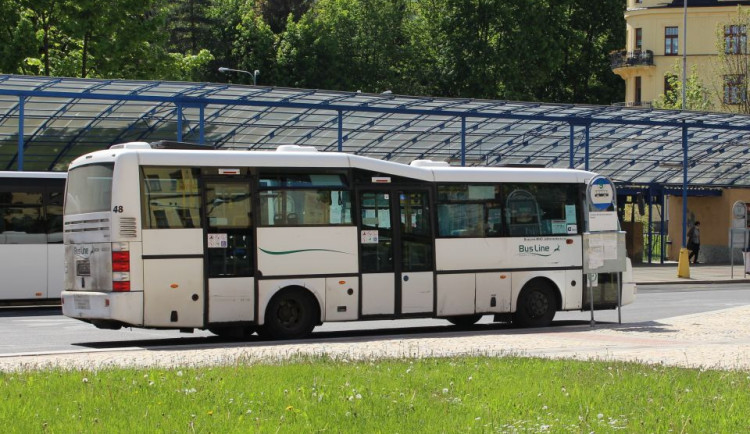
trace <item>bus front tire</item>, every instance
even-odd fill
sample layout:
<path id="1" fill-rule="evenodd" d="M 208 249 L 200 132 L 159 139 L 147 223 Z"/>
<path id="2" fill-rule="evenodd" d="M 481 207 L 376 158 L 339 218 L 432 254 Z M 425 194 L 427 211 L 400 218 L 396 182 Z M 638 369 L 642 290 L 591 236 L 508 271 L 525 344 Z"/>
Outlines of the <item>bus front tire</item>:
<path id="1" fill-rule="evenodd" d="M 313 295 L 301 288 L 292 288 L 281 291 L 272 298 L 268 305 L 265 315 L 265 323 L 258 330 L 259 335 L 264 338 L 275 339 L 297 339 L 307 337 L 312 331 L 320 317 L 318 304 Z"/>
<path id="2" fill-rule="evenodd" d="M 518 300 L 516 312 L 513 315 L 513 323 L 522 327 L 544 327 L 550 324 L 555 315 L 557 304 L 553 289 L 546 282 L 530 282 L 523 290 Z"/>
<path id="3" fill-rule="evenodd" d="M 455 316 L 444 318 L 448 321 L 455 326 L 460 327 L 469 327 L 475 324 L 481 319 L 482 315 L 458 315 L 460 316 Z"/>

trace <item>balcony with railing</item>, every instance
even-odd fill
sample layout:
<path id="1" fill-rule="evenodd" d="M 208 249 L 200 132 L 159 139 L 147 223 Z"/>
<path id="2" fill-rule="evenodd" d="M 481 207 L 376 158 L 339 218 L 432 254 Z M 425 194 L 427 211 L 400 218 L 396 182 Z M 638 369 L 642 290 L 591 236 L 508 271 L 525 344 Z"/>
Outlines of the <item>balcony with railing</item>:
<path id="1" fill-rule="evenodd" d="M 611 68 L 614 70 L 622 68 L 634 67 L 653 66 L 653 51 L 649 50 L 639 50 L 631 51 L 621 50 L 610 53 Z"/>
<path id="2" fill-rule="evenodd" d="M 616 102 L 611 105 L 617 107 L 639 108 L 648 109 L 652 109 L 653 105 L 651 101 L 631 101 L 627 102 Z"/>

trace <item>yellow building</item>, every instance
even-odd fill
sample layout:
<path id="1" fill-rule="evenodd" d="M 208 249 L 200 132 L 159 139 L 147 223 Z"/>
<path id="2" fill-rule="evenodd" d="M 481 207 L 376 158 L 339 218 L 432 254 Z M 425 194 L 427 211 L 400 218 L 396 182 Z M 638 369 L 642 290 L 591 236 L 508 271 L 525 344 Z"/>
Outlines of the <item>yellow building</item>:
<path id="1" fill-rule="evenodd" d="M 625 16 L 627 32 L 626 48 L 612 54 L 612 71 L 626 81 L 626 106 L 649 107 L 669 89 L 668 74 L 681 74 L 684 54 L 689 75 L 694 69 L 700 84 L 707 90 L 712 111 L 746 111 L 748 107 L 745 89 L 748 67 L 747 26 L 739 25 L 741 8 L 750 12 L 750 0 L 739 1 L 719 0 L 687 0 L 687 15 L 682 0 L 628 0 Z M 687 225 L 691 225 L 696 221 L 702 221 L 700 262 L 716 263 L 729 262 L 728 234 L 731 220 L 730 209 L 737 199 L 750 203 L 750 189 L 717 185 L 720 195 L 706 195 L 691 191 L 687 203 Z M 666 247 L 667 259 L 677 260 L 682 242 L 682 196 L 676 195 L 665 200 L 669 243 Z M 727 57 L 732 60 L 742 59 L 739 69 L 727 68 L 728 62 L 720 57 Z M 731 58 L 732 53 L 743 55 Z M 725 53 L 730 56 L 719 56 Z"/>
<path id="2" fill-rule="evenodd" d="M 627 9 L 625 15 L 627 26 L 627 44 L 624 50 L 612 54 L 612 70 L 626 81 L 626 104 L 630 106 L 650 106 L 652 102 L 665 93 L 669 86 L 665 76 L 675 73 L 675 66 L 682 70 L 684 43 L 687 42 L 686 58 L 688 74 L 695 68 L 700 81 L 710 94 L 713 111 L 736 111 L 735 103 L 739 102 L 744 76 L 728 74 L 719 67 L 719 49 L 738 50 L 747 54 L 747 28 L 729 24 L 738 22 L 738 7 L 750 6 L 750 0 L 738 1 L 716 0 L 687 0 L 687 32 L 685 32 L 683 0 L 627 0 Z"/>

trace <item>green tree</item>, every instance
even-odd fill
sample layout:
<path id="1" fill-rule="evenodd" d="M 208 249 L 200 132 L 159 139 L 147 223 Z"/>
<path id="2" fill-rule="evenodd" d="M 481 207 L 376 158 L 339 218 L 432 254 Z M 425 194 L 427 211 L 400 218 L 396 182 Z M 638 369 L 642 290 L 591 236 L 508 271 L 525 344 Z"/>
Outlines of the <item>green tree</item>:
<path id="1" fill-rule="evenodd" d="M 283 83 L 292 86 L 380 92 L 387 90 L 398 92 L 404 68 L 404 48 L 408 40 L 404 27 L 407 11 L 407 2 L 403 0 L 320 0 L 297 23 L 290 18 L 285 31 L 280 35 L 277 58 L 279 68 L 287 73 Z"/>
<path id="2" fill-rule="evenodd" d="M 276 72 L 276 37 L 269 26 L 253 8 L 245 7 L 242 11 L 240 22 L 236 27 L 237 32 L 233 44 L 232 57 L 236 59 L 234 64 L 237 68 L 251 72 L 257 70 L 261 71 L 257 83 L 275 83 L 277 79 Z M 244 74 L 231 80 L 237 82 L 253 83 L 253 77 Z"/>
<path id="3" fill-rule="evenodd" d="M 512 10 L 511 3 L 503 0 L 419 0 L 413 4 L 413 15 L 406 28 L 410 43 L 414 45 L 408 52 L 411 61 L 406 69 L 419 81 L 413 84 L 429 92 L 444 96 L 488 98 L 495 97 L 502 92 L 501 71 L 508 62 L 503 56 L 503 38 L 508 32 Z M 425 67 L 424 71 L 419 70 L 421 66 Z"/>
<path id="4" fill-rule="evenodd" d="M 32 68 L 38 68 L 36 73 L 48 76 L 52 74 L 52 69 L 51 65 L 56 45 L 55 38 L 56 29 L 60 22 L 60 8 L 61 1 L 57 0 L 20 0 L 20 5 L 24 10 L 24 14 L 30 21 L 34 29 L 35 35 L 38 45 L 38 55 L 31 57 L 26 60 L 28 67 Z"/>
<path id="5" fill-rule="evenodd" d="M 180 0 L 182 1 L 171 2 L 166 6 L 169 19 L 167 21 L 167 31 L 169 35 L 169 51 L 175 53 L 197 53 L 202 49 L 207 49 L 211 41 L 211 28 L 213 24 L 210 11 L 213 3 L 199 0 Z"/>
<path id="6" fill-rule="evenodd" d="M 297 21 L 308 11 L 314 2 L 311 0 L 258 0 L 258 8 L 263 19 L 269 26 L 271 30 L 274 34 L 282 33 L 286 27 L 287 19 L 291 16 L 292 20 Z"/>
<path id="7" fill-rule="evenodd" d="M 608 57 L 604 54 L 624 47 L 626 30 L 623 18 L 626 3 L 619 0 L 602 0 L 593 2 L 589 0 L 568 0 L 559 2 L 552 10 L 553 16 L 559 19 L 556 28 L 559 33 L 558 44 L 553 48 L 562 55 L 556 59 L 557 64 L 552 67 L 547 79 L 542 81 L 542 86 L 533 93 L 535 99 L 559 102 L 591 103 L 606 104 L 624 100 L 624 82 L 612 72 Z"/>
<path id="8" fill-rule="evenodd" d="M 419 0 L 412 3 L 413 12 L 406 26 L 410 46 L 407 52 L 412 61 L 407 67 L 412 87 L 441 95 L 453 96 L 570 102 L 607 103 L 621 99 L 625 87 L 611 71 L 605 54 L 623 44 L 624 24 L 611 25 L 622 22 L 623 4 L 618 0 L 605 0 L 593 3 L 582 0 Z"/>
<path id="9" fill-rule="evenodd" d="M 686 77 L 685 96 L 685 110 L 708 111 L 712 109 L 711 94 L 703 84 L 699 77 L 695 65 L 690 70 L 690 74 Z M 676 62 L 670 73 L 666 74 L 666 78 L 668 85 L 665 93 L 660 95 L 656 100 L 652 101 L 653 108 L 666 109 L 673 109 L 678 110 L 683 109 L 682 100 L 682 69 L 680 62 Z"/>
<path id="10" fill-rule="evenodd" d="M 18 0 L 7 0 L 0 3 L 0 72 L 9 73 L 27 73 L 27 66 L 23 61 L 28 57 L 37 57 L 38 55 L 35 32 L 33 25 L 28 16 L 28 11 L 24 9 Z"/>
<path id="11" fill-rule="evenodd" d="M 729 21 L 718 25 L 717 29 L 716 46 L 718 54 L 717 67 L 720 80 L 716 87 L 716 94 L 720 103 L 722 111 L 750 114 L 750 97 L 748 89 L 748 77 L 750 58 L 747 43 L 747 32 L 750 27 L 750 10 L 738 5 L 736 14 Z"/>

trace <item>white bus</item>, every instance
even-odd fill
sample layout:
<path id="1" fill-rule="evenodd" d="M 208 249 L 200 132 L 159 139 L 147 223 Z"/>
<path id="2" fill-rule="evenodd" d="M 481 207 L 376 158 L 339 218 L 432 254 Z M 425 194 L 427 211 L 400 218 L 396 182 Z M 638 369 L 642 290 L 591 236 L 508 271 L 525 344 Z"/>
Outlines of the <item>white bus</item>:
<path id="1" fill-rule="evenodd" d="M 0 265 L 0 275 L 2 279 L 0 286 L 0 303 L 9 304 L 49 302 L 58 303 L 63 288 L 64 272 L 62 224 L 63 220 L 63 203 L 66 174 L 59 172 L 4 172 L 0 173 Z"/>
<path id="2" fill-rule="evenodd" d="M 427 317 L 444 318 L 458 325 L 471 325 L 485 315 L 524 326 L 548 326 L 557 311 L 578 311 L 588 308 L 582 243 L 586 185 L 596 175 L 579 170 L 514 168 L 460 168 L 422 160 L 408 165 L 341 153 L 317 152 L 312 148 L 287 145 L 272 151 L 249 151 L 168 149 L 181 144 L 128 143 L 82 156 L 70 164 L 64 213 L 66 279 L 62 299 L 63 314 L 105 328 L 136 327 L 190 330 L 207 329 L 218 335 L 241 338 L 256 332 L 267 338 L 300 338 L 322 322 Z M 622 305 L 633 301 L 635 287 L 619 273 L 598 275 L 594 300 L 595 309 L 616 309 L 620 290 Z"/>

